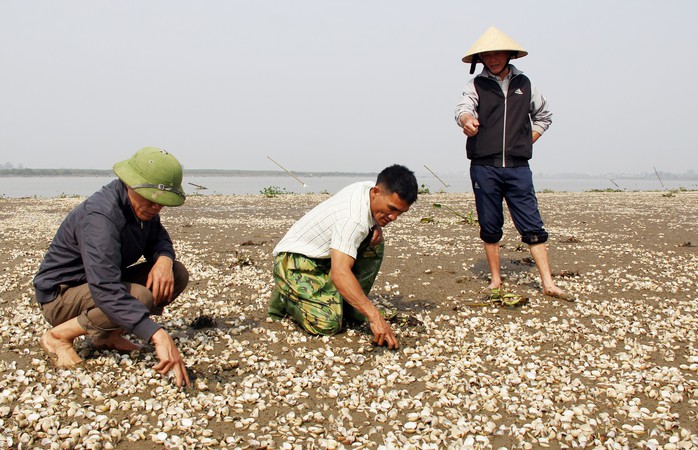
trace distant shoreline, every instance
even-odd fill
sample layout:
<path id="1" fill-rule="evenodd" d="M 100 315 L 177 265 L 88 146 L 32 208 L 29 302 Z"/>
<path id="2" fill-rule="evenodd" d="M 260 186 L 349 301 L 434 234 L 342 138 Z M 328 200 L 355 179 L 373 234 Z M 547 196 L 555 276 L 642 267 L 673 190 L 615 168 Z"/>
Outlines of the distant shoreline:
<path id="1" fill-rule="evenodd" d="M 0 169 L 0 177 L 12 177 L 17 176 L 22 177 L 67 176 L 110 176 L 114 175 L 113 170 L 89 169 L 35 169 L 24 168 L 20 169 Z M 286 177 L 288 174 L 282 171 L 262 170 L 229 170 L 207 169 L 184 169 L 184 175 L 195 176 L 245 176 L 249 177 L 272 176 Z M 364 176 L 375 177 L 378 172 L 311 172 L 293 171 L 293 173 L 299 176 L 316 177 L 330 176 L 337 177 L 360 177 Z"/>
<path id="2" fill-rule="evenodd" d="M 86 177 L 104 177 L 113 176 L 113 171 L 105 169 L 60 169 L 0 168 L 0 177 L 63 177 L 67 176 Z M 622 174 L 618 173 L 599 174 L 534 172 L 534 177 L 544 179 L 556 179 L 560 178 L 575 179 L 634 179 L 638 180 L 657 179 L 657 173 Z M 232 170 L 210 169 L 188 169 L 184 168 L 184 176 L 253 177 L 267 176 L 276 177 L 285 177 L 289 175 L 284 171 L 266 170 Z M 372 178 L 376 176 L 378 172 L 328 172 L 292 171 L 295 175 L 305 177 L 367 177 Z M 684 173 L 672 173 L 659 171 L 659 176 L 663 180 L 698 180 L 698 174 L 692 170 Z M 442 172 L 442 176 L 449 175 Z"/>

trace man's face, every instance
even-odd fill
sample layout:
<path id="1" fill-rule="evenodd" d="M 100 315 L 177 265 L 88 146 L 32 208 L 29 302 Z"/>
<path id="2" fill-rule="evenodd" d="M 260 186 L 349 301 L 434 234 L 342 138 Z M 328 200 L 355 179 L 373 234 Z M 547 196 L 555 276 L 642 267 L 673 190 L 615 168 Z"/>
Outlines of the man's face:
<path id="1" fill-rule="evenodd" d="M 146 199 L 138 194 L 132 189 L 128 187 L 128 195 L 134 212 L 137 218 L 142 221 L 149 221 L 158 215 L 163 206 Z"/>
<path id="2" fill-rule="evenodd" d="M 382 227 L 397 219 L 399 215 L 409 210 L 410 204 L 401 199 L 397 193 L 389 193 L 380 185 L 372 188 L 370 192 L 370 207 L 374 220 Z"/>
<path id="3" fill-rule="evenodd" d="M 491 52 L 484 52 L 479 54 L 480 59 L 489 71 L 491 73 L 500 77 L 506 76 L 507 74 L 506 70 L 510 57 L 510 51 L 493 51 Z"/>

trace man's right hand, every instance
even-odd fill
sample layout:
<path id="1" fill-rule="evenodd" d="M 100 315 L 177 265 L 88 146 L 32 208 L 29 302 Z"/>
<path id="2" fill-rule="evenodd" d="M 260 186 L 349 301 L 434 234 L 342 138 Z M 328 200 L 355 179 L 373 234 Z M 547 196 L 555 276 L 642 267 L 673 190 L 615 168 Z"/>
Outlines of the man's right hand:
<path id="1" fill-rule="evenodd" d="M 480 123 L 479 124 L 479 120 L 468 114 L 462 114 L 460 120 L 462 125 L 463 131 L 466 136 L 471 137 L 475 136 L 478 132 Z"/>
<path id="2" fill-rule="evenodd" d="M 376 318 L 369 319 L 370 328 L 374 335 L 374 339 L 373 342 L 378 346 L 387 345 L 390 350 L 397 349 L 399 346 L 398 342 L 390 326 L 384 318 L 378 313 Z"/>
<path id="3" fill-rule="evenodd" d="M 162 327 L 152 336 L 151 340 L 154 344 L 159 363 L 153 367 L 155 370 L 164 375 L 168 373 L 172 370 L 174 373 L 176 386 L 180 387 L 183 385 L 189 385 L 190 381 L 187 373 L 185 363 L 172 338 Z"/>
<path id="4" fill-rule="evenodd" d="M 361 314 L 366 317 L 369 322 L 370 328 L 374 335 L 374 343 L 379 346 L 386 344 L 390 350 L 398 348 L 398 342 L 390 326 L 382 316 L 378 310 L 365 295 L 356 277 L 351 270 L 354 263 L 354 258 L 338 250 L 331 249 L 330 253 L 331 257 L 331 269 L 330 276 L 332 281 L 343 298 Z"/>

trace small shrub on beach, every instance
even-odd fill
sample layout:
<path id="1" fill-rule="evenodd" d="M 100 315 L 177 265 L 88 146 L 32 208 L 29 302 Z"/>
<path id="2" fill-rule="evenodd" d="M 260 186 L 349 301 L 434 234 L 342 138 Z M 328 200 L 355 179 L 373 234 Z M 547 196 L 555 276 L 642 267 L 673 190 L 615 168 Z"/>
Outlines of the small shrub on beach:
<path id="1" fill-rule="evenodd" d="M 420 195 L 424 194 L 428 194 L 430 193 L 430 189 L 427 185 L 423 184 L 422 183 L 418 190 L 418 194 Z"/>
<path id="2" fill-rule="evenodd" d="M 619 189 L 610 188 L 607 188 L 603 189 L 591 189 L 585 192 L 601 193 L 614 192 L 623 192 L 623 190 Z"/>
<path id="3" fill-rule="evenodd" d="M 269 186 L 264 188 L 259 192 L 262 194 L 266 197 L 271 198 L 280 195 L 288 194 L 287 190 L 285 188 L 281 188 L 277 186 Z"/>
<path id="4" fill-rule="evenodd" d="M 432 206 L 435 208 L 442 208 L 446 209 L 451 212 L 458 217 L 462 219 L 462 222 L 470 225 L 474 225 L 478 223 L 478 219 L 475 217 L 475 213 L 472 211 L 470 211 L 465 215 L 457 211 L 451 207 L 447 205 L 443 205 L 435 202 Z"/>

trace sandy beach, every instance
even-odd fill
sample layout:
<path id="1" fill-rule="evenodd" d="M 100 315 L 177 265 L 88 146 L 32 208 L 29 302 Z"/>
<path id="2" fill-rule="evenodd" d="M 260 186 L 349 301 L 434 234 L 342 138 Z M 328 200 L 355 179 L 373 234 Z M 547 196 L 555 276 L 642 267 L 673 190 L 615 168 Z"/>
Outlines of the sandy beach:
<path id="1" fill-rule="evenodd" d="M 522 247 L 508 215 L 501 249 L 506 290 L 529 298 L 525 306 L 508 307 L 486 300 L 487 269 L 477 226 L 463 221 L 445 205 L 467 217 L 475 209 L 471 194 L 423 194 L 410 211 L 385 229 L 386 257 L 370 298 L 398 311 L 393 323 L 401 347 L 396 351 L 373 347 L 367 327 L 351 328 L 334 337 L 310 337 L 289 321 L 270 322 L 265 314 L 272 283 L 272 248 L 293 222 L 328 195 L 317 194 L 217 196 L 191 196 L 182 207 L 165 209 L 162 215 L 180 259 L 191 271 L 189 288 L 159 320 L 175 337 L 195 380 L 189 388 L 181 389 L 152 370 L 155 358 L 151 348 L 129 354 L 93 350 L 86 339 L 76 343 L 85 363 L 73 371 L 52 369 L 37 340 L 48 327 L 33 298 L 32 278 L 63 217 L 84 198 L 0 198 L 0 309 L 0 448 L 156 449 L 197 448 L 533 449 L 537 448 L 680 449 L 698 448 L 698 191 L 628 192 L 541 193 L 538 197 L 548 233 L 551 264 L 556 284 L 579 297 L 575 304 L 543 296 L 529 251 Z M 214 320 L 210 327 L 191 326 L 202 315 Z"/>

